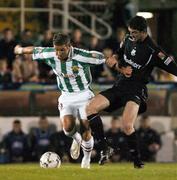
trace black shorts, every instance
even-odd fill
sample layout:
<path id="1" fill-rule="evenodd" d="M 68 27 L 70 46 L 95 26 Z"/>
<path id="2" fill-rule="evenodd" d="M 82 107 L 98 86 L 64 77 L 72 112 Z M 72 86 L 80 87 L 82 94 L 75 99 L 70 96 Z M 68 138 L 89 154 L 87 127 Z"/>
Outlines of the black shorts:
<path id="1" fill-rule="evenodd" d="M 105 111 L 110 112 L 117 110 L 120 108 L 125 106 L 128 101 L 132 101 L 140 105 L 139 112 L 137 113 L 143 113 L 146 111 L 147 107 L 146 103 L 147 97 L 147 88 L 145 87 L 128 87 L 120 88 L 113 86 L 113 87 L 104 91 L 100 92 L 100 94 L 107 98 L 109 100 L 110 104 L 110 106 L 109 107 L 105 109 Z"/>

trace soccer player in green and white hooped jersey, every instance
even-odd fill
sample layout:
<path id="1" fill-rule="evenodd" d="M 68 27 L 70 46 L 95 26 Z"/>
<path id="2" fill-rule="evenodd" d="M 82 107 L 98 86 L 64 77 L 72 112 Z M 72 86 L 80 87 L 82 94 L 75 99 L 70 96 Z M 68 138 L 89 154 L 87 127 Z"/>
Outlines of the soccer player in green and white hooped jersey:
<path id="1" fill-rule="evenodd" d="M 33 54 L 33 60 L 43 61 L 53 68 L 53 70 L 56 75 L 57 79 L 58 86 L 61 92 L 61 95 L 58 100 L 58 108 L 60 112 L 60 117 L 62 121 L 64 133 L 68 136 L 73 137 L 73 142 L 71 148 L 71 157 L 74 159 L 78 159 L 80 152 L 80 147 L 81 145 L 84 154 L 81 165 L 82 168 L 90 168 L 90 160 L 91 152 L 93 148 L 94 141 L 90 131 L 85 110 L 86 105 L 90 99 L 94 97 L 93 92 L 89 88 L 91 81 L 90 66 L 93 65 L 101 64 L 106 62 L 109 67 L 112 67 L 115 63 L 115 61 L 111 61 L 111 58 L 109 61 L 105 60 L 104 56 L 102 53 L 95 51 L 88 51 L 81 49 L 76 48 L 71 46 L 70 39 L 67 35 L 58 33 L 54 35 L 53 41 L 54 47 L 51 48 L 47 47 L 24 47 L 16 46 L 14 50 L 15 54 Z M 98 115 L 97 127 L 93 127 L 98 135 L 98 138 L 102 141 L 102 145 L 105 144 L 105 149 L 106 145 L 104 138 L 103 128 L 101 120 Z M 84 129 L 82 133 L 76 132 L 75 121 L 78 116 L 82 122 Z M 130 71 L 128 69 L 125 73 Z"/>

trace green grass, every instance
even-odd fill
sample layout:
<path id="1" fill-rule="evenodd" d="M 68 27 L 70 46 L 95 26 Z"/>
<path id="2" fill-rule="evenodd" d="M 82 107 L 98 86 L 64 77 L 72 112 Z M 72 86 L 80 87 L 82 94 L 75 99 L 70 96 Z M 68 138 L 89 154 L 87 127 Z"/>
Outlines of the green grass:
<path id="1" fill-rule="evenodd" d="M 87 170 L 85 169 L 81 169 L 79 164 L 62 164 L 61 168 L 55 169 L 44 169 L 40 168 L 38 164 L 22 164 L 0 165 L 0 180 L 127 180 L 165 180 L 173 180 L 177 179 L 177 164 L 173 163 L 162 163 L 146 164 L 145 169 L 134 169 L 132 164 L 126 163 L 121 163 L 117 164 L 107 164 L 103 166 L 99 166 L 96 164 L 91 164 L 91 169 Z"/>

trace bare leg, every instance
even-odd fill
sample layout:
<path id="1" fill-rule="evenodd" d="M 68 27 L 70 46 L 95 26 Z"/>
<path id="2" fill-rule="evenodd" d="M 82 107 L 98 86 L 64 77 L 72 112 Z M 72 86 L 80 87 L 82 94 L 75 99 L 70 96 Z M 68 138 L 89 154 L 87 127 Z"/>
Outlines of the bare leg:
<path id="1" fill-rule="evenodd" d="M 135 130 L 134 129 L 134 124 L 138 114 L 139 106 L 138 104 L 132 101 L 131 101 L 127 102 L 127 103 L 124 109 L 122 119 L 122 127 L 125 134 L 128 135 L 132 134 Z"/>
<path id="2" fill-rule="evenodd" d="M 88 116 L 99 113 L 99 112 L 103 110 L 110 105 L 110 104 L 109 100 L 100 94 L 97 95 L 92 99 L 91 100 L 86 108 L 87 116 Z"/>
<path id="3" fill-rule="evenodd" d="M 78 158 L 80 154 L 80 145 L 82 141 L 82 137 L 81 137 L 80 133 L 77 132 L 75 124 L 75 117 L 71 115 L 65 115 L 62 120 L 63 124 L 63 130 L 66 136 L 72 137 L 74 139 L 72 144 L 71 146 L 70 153 L 72 158 L 74 159 L 78 159 Z"/>

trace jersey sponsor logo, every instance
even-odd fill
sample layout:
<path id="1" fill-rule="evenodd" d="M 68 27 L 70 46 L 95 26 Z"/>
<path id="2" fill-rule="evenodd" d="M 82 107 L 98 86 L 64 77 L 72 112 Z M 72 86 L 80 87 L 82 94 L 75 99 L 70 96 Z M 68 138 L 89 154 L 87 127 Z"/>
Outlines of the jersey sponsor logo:
<path id="1" fill-rule="evenodd" d="M 65 78 L 76 78 L 77 76 L 77 74 L 68 74 L 60 73 L 60 77 L 61 76 Z"/>
<path id="2" fill-rule="evenodd" d="M 130 59 L 129 60 L 125 54 L 124 53 L 124 58 L 125 62 L 129 64 L 133 67 L 137 69 L 140 69 L 142 65 L 138 64 L 134 62 Z"/>

